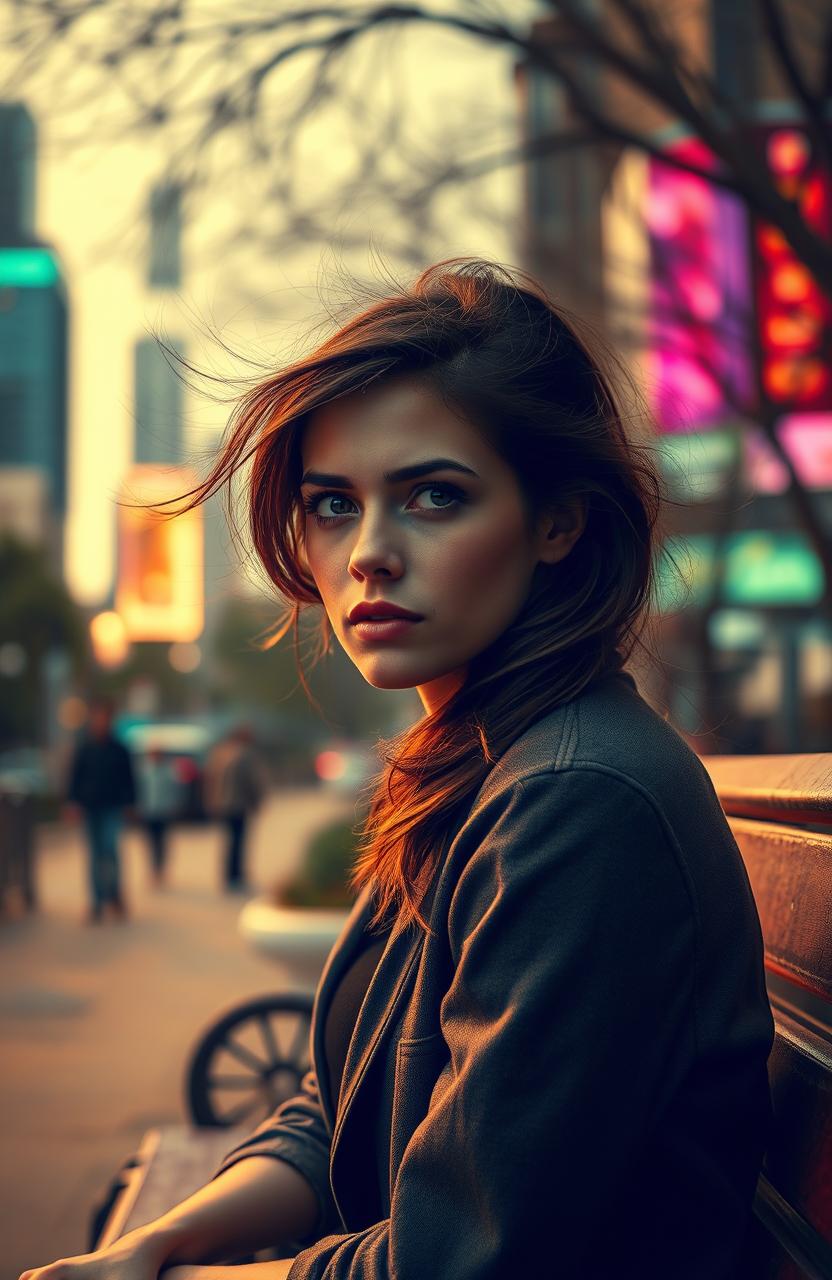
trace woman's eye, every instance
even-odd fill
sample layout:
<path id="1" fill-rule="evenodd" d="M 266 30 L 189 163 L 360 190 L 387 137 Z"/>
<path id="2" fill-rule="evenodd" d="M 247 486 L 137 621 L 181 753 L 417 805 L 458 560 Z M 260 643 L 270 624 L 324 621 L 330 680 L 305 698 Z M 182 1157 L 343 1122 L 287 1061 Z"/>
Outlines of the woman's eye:
<path id="1" fill-rule="evenodd" d="M 313 515 L 319 525 L 330 524 L 351 513 L 347 511 L 338 511 L 330 515 L 319 514 L 318 507 L 325 500 L 338 503 L 350 504 L 354 501 L 346 495 L 333 492 L 323 492 L 311 495 L 304 499 L 304 508 L 307 513 Z M 423 512 L 435 511 L 439 512 L 450 508 L 465 500 L 465 494 L 454 486 L 433 484 L 426 484 L 414 493 L 413 499 L 427 493 L 433 502 L 435 494 L 443 495 L 446 499 L 450 496 L 451 502 L 441 503 L 437 506 L 427 506 L 419 508 Z"/>
<path id="2" fill-rule="evenodd" d="M 446 497 L 450 496 L 453 501 L 457 501 L 459 498 L 460 491 L 452 491 L 449 487 L 441 485 L 434 485 L 418 490 L 414 497 L 425 495 L 430 497 L 431 501 L 437 493 Z M 441 503 L 439 507 L 425 507 L 420 509 L 427 510 L 442 510 L 446 508 L 447 503 Z"/>
<path id="3" fill-rule="evenodd" d="M 338 516 L 344 513 L 337 512 L 335 516 L 323 516 L 318 513 L 317 509 L 318 505 L 326 499 L 337 501 L 349 502 L 351 500 L 343 495 L 322 493 L 310 496 L 304 500 L 304 508 L 307 513 L 312 514 L 319 523 L 325 523 L 338 518 Z"/>

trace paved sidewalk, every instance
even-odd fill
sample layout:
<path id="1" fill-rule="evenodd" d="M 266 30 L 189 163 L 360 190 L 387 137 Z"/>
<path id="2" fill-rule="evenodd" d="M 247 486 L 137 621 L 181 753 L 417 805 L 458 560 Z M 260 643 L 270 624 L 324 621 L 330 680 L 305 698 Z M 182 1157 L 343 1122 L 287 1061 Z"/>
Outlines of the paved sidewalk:
<path id="1" fill-rule="evenodd" d="M 224 1008 L 250 996 L 292 986 L 277 964 L 247 949 L 235 926 L 244 897 L 220 893 L 221 835 L 216 830 L 184 829 L 171 840 L 169 887 L 151 887 L 148 852 L 140 833 L 128 833 L 122 843 L 122 862 L 130 920 L 90 926 L 82 923 L 86 908 L 84 862 L 79 833 L 49 827 L 40 834 L 37 879 L 39 910 L 34 916 L 0 920 L 3 981 L 0 990 L 0 1056 L 2 1060 L 2 1158 L 0 1162 L 0 1237 L 3 1241 L 1 1280 L 16 1280 L 21 1270 L 85 1250 L 90 1209 L 149 1126 L 186 1120 L 182 1083 L 187 1055 L 200 1030 Z M 355 816 L 350 799 L 313 788 L 279 792 L 266 805 L 250 835 L 249 878 L 258 892 L 291 875 L 309 833 L 337 815 Z"/>

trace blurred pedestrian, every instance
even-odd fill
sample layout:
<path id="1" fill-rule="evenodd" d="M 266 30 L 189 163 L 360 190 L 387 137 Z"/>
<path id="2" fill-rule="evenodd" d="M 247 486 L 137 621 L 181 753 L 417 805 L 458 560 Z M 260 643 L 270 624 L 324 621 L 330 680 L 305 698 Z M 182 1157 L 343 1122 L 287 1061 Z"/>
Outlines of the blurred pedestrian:
<path id="1" fill-rule="evenodd" d="M 167 860 L 167 842 L 169 829 L 179 810 L 181 787 L 175 775 L 172 763 L 158 746 L 153 746 L 139 762 L 137 770 L 138 790 L 138 814 L 148 836 L 150 845 L 152 877 L 157 888 L 164 883 Z"/>
<path id="2" fill-rule="evenodd" d="M 118 842 L 126 809 L 136 803 L 135 783 L 131 757 L 125 746 L 112 734 L 113 706 L 111 700 L 101 697 L 90 705 L 87 736 L 76 749 L 71 762 L 66 815 L 71 820 L 83 817 L 86 825 L 89 881 L 91 893 L 90 923 L 98 922 L 102 917 L 104 907 L 109 905 L 118 918 L 126 919 L 126 910 L 122 894 Z"/>
<path id="3" fill-rule="evenodd" d="M 249 725 L 240 725 L 213 747 L 206 763 L 203 783 L 205 808 L 208 815 L 222 822 L 227 829 L 228 837 L 224 861 L 223 882 L 226 889 L 237 891 L 246 889 L 245 866 L 245 842 L 249 816 L 260 804 L 267 785 L 263 763 L 254 745 L 254 737 Z"/>

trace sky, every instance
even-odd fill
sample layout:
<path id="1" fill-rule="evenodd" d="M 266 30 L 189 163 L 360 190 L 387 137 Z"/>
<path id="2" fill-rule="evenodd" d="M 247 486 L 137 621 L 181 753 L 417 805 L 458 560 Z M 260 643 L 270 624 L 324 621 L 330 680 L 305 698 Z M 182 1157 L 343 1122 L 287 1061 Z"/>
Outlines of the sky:
<path id="1" fill-rule="evenodd" d="M 131 113 L 120 86 L 108 91 L 99 74 L 90 73 L 85 105 L 70 110 L 63 105 L 68 49 L 54 48 L 17 96 L 31 109 L 39 128 L 37 234 L 57 250 L 65 275 L 70 303 L 69 506 L 65 535 L 65 573 L 72 593 L 85 605 L 106 603 L 112 587 L 115 562 L 114 500 L 131 457 L 133 434 L 133 345 L 150 331 L 160 332 L 185 345 L 189 357 L 215 373 L 247 372 L 221 350 L 212 332 L 245 356 L 276 364 L 303 345 L 310 323 L 322 317 L 330 300 L 327 282 L 339 260 L 359 273 L 371 271 L 374 250 L 396 269 L 395 246 L 403 230 L 390 224 L 386 208 L 369 197 L 349 208 L 334 207 L 330 232 L 278 257 L 254 244 L 229 255 L 224 248 L 223 232 L 248 216 L 248 205 L 263 201 L 263 174 L 245 169 L 232 183 L 223 181 L 222 154 L 183 234 L 183 285 L 168 292 L 151 291 L 144 285 L 144 209 L 150 187 L 166 167 L 168 141 L 159 135 L 132 136 L 125 126 Z M 434 145 L 466 129 L 474 139 L 487 121 L 501 122 L 492 136 L 512 143 L 517 111 L 512 55 L 453 35 L 427 30 L 403 34 L 396 47 L 395 73 L 380 74 L 370 62 L 353 64 L 352 87 L 369 107 L 400 99 L 399 116 L 411 141 Z M 511 167 L 442 200 L 444 236 L 433 244 L 435 258 L 472 253 L 516 263 L 521 171 Z M 293 182 L 313 204 L 348 162 L 349 130 L 336 111 L 304 131 L 295 153 Z M 232 408 L 189 393 L 186 401 L 185 446 L 201 466 Z M 16 66 L 12 48 L 0 49 L 0 67 Z M 274 90 L 290 98 L 294 83 L 289 73 Z M 72 80 L 73 100 L 85 86 L 84 73 Z M 359 249 L 343 249 L 344 237 L 359 240 Z"/>

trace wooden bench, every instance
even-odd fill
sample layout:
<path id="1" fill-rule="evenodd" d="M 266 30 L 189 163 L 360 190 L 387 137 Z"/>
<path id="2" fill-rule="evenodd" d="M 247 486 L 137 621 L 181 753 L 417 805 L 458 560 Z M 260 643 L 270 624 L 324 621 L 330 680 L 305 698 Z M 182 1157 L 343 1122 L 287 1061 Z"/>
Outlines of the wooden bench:
<path id="1" fill-rule="evenodd" d="M 711 757 L 704 760 L 744 858 L 762 923 L 768 992 L 775 1020 L 776 1036 L 769 1065 L 776 1123 L 758 1185 L 754 1218 L 743 1263 L 742 1280 L 832 1280 L 832 755 L 748 757 Z"/>
<path id="2" fill-rule="evenodd" d="M 743 855 L 760 914 L 765 942 L 767 982 L 776 1025 L 776 1038 L 769 1064 L 775 1111 L 775 1128 L 757 1189 L 755 1212 L 738 1280 L 832 1280 L 832 753 L 805 756 L 711 757 L 704 760 Z M 204 1183 L 244 1131 L 180 1127 L 151 1132 L 119 1181 L 111 1210 L 99 1213 L 92 1242 L 101 1246 L 154 1218 Z"/>

